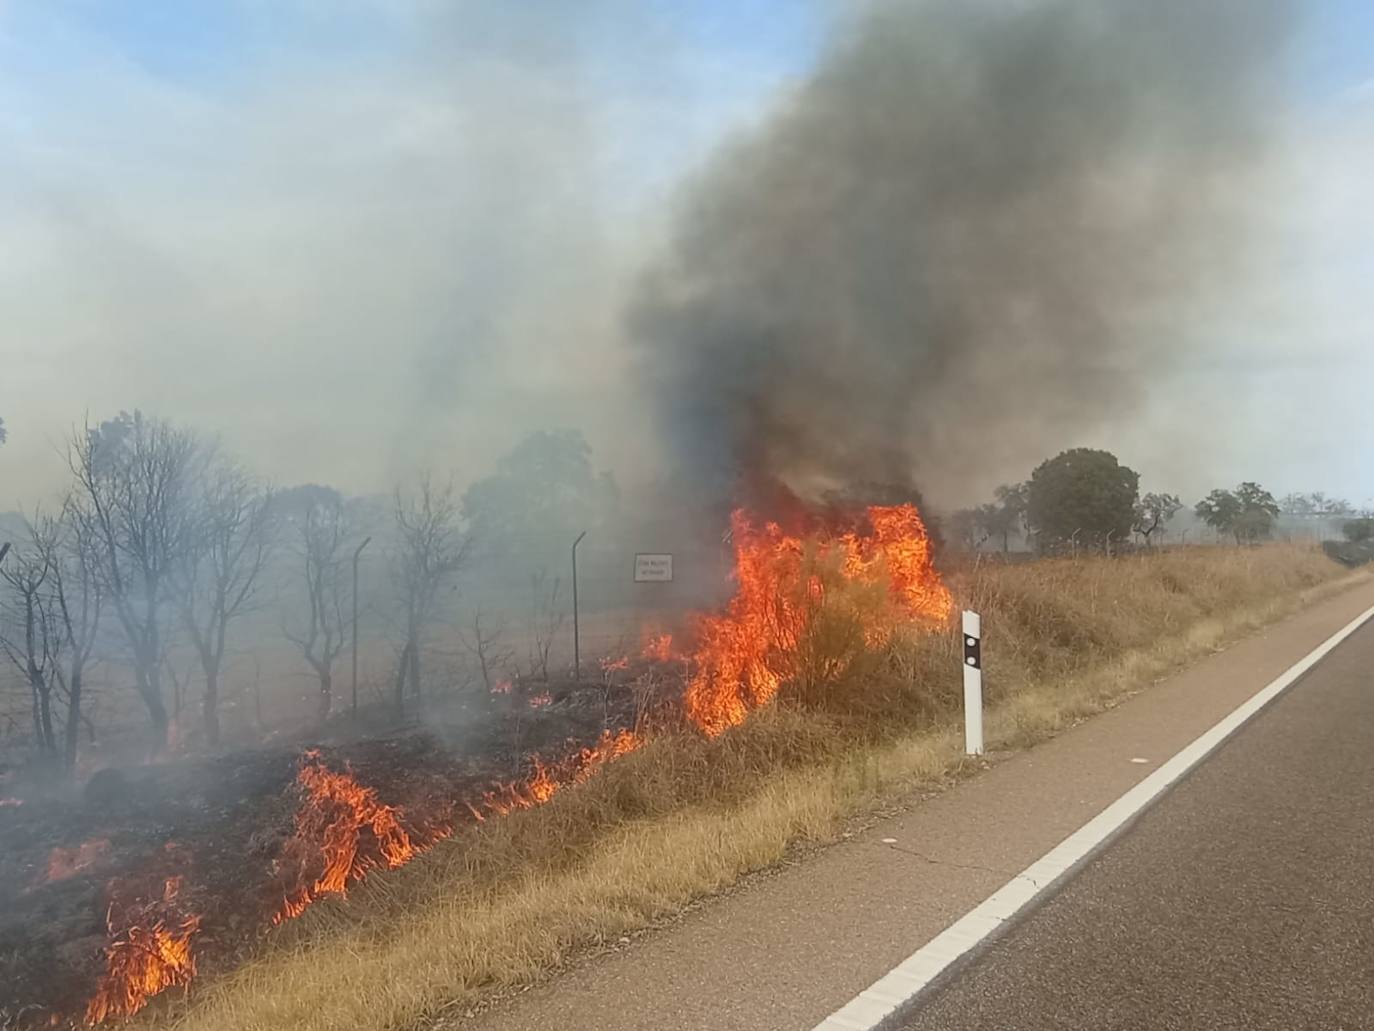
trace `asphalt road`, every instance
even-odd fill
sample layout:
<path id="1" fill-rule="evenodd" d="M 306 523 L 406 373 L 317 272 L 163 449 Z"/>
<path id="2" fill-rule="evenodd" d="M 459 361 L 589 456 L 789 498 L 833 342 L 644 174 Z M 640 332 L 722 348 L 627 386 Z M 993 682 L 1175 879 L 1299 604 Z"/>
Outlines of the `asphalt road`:
<path id="1" fill-rule="evenodd" d="M 907 1031 L 1045 1031 L 1141 1029 L 1280 1031 L 1374 1029 L 1374 630 L 1373 623 L 1354 635 L 1241 731 L 1043 904 L 918 1001 L 910 1014 L 892 1025 Z"/>

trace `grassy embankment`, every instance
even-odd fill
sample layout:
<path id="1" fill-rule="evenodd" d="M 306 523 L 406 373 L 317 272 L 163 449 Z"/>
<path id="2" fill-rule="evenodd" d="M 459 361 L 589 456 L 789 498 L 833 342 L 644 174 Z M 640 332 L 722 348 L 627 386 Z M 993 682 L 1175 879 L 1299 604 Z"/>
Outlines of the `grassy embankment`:
<path id="1" fill-rule="evenodd" d="M 971 768 L 961 754 L 959 634 L 953 630 L 900 637 L 878 655 L 848 655 L 841 681 L 794 685 L 794 703 L 771 706 L 713 741 L 687 734 L 665 735 L 542 807 L 497 820 L 442 845 L 402 870 L 369 879 L 344 903 L 322 903 L 270 939 L 256 957 L 238 970 L 205 978 L 188 1001 L 157 1004 L 139 1024 L 199 1030 L 407 1028 L 472 1000 L 485 990 L 535 979 L 575 950 L 638 928 L 779 859 L 790 845 L 833 837 L 846 817 L 909 789 L 935 785 Z M 1279 618 L 1319 593 L 1334 592 L 1351 576 L 1315 548 L 1278 544 L 1256 549 L 1192 549 L 1113 560 L 1089 558 L 982 567 L 951 578 L 957 603 L 983 612 L 989 702 L 988 746 L 1003 751 L 1036 743 L 1243 633 Z M 813 669 L 825 664 L 827 650 L 847 650 L 868 599 L 858 598 L 817 623 Z"/>

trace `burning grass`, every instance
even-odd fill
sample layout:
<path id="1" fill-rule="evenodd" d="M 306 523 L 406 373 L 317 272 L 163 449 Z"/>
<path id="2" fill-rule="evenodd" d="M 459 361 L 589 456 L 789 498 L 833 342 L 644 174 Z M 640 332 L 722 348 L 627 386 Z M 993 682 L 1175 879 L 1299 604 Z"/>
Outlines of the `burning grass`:
<path id="1" fill-rule="evenodd" d="M 856 640 L 853 628 L 885 624 L 892 597 L 861 577 L 849 578 L 847 595 L 825 585 L 846 568 L 843 545 L 789 554 L 820 579 L 802 578 L 808 603 L 805 639 L 773 694 L 763 697 L 742 678 L 744 704 L 763 707 L 750 718 L 696 732 L 663 733 L 618 752 L 619 761 L 572 766 L 543 805 L 475 825 L 439 843 L 402 869 L 356 884 L 346 905 L 322 903 L 269 939 L 254 960 L 142 1018 L 148 1025 L 224 1029 L 398 1027 L 428 1020 L 488 989 L 528 981 L 583 947 L 638 927 L 777 859 L 791 842 L 829 837 L 845 816 L 883 794 L 945 777 L 961 765 L 955 719 L 959 686 L 958 635 L 893 622 L 880 639 Z M 984 613 L 992 748 L 1032 743 L 1235 634 L 1278 617 L 1314 590 L 1329 589 L 1341 571 L 1314 549 L 1277 545 L 1256 550 L 1198 549 L 1121 559 L 1058 560 L 1018 566 L 986 566 L 952 577 L 953 596 Z M 766 652 L 761 664 L 773 671 L 778 656 Z"/>

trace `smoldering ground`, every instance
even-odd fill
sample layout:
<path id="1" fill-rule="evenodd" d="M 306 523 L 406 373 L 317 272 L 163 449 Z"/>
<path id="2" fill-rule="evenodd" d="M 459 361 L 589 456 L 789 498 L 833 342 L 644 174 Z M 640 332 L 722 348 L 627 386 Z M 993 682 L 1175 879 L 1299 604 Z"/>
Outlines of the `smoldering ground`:
<path id="1" fill-rule="evenodd" d="M 1275 125 L 1293 10 L 1286 0 L 974 2 L 877 2 L 843 27 L 816 71 L 760 130 L 726 148 L 686 193 L 671 248 L 644 279 L 628 320 L 674 462 L 693 489 L 727 493 L 744 477 L 781 480 L 805 494 L 866 482 L 918 483 L 940 499 L 967 497 L 1104 425 L 1128 421 L 1157 375 L 1190 344 L 1170 321 L 1225 289 L 1236 274 Z"/>

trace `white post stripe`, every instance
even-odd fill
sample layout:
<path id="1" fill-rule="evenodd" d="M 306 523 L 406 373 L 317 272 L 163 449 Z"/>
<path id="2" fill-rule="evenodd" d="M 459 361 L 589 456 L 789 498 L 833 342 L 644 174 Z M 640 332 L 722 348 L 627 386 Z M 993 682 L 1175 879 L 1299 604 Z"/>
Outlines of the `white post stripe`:
<path id="1" fill-rule="evenodd" d="M 1146 808 L 1354 632 L 1374 617 L 1374 606 L 1360 615 L 1193 741 L 1069 837 L 908 958 L 872 986 L 816 1026 L 814 1031 L 875 1031 L 880 1023 L 925 990 L 934 979 L 983 941 L 998 932 L 1034 900 L 1044 895 L 1099 851 Z"/>
<path id="2" fill-rule="evenodd" d="M 966 610 L 962 614 L 962 626 L 965 658 L 963 666 L 965 734 L 965 752 L 970 755 L 982 755 L 984 751 L 981 648 L 981 619 L 978 613 Z M 971 651 L 977 654 L 977 659 L 969 655 Z"/>

